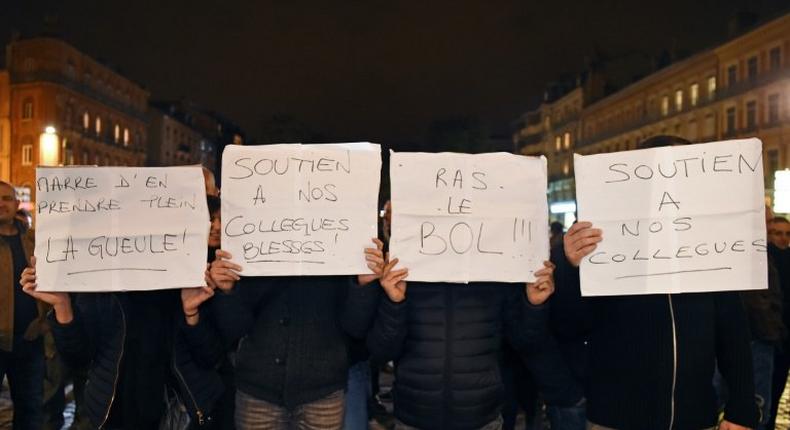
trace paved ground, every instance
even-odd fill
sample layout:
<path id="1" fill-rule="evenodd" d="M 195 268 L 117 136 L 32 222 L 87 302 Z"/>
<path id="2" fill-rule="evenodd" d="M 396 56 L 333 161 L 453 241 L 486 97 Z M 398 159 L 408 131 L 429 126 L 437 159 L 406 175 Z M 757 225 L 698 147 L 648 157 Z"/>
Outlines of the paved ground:
<path id="1" fill-rule="evenodd" d="M 7 386 L 4 381 L 0 395 L 0 430 L 11 430 L 11 413 L 12 407 Z M 790 390 L 786 390 L 783 396 L 778 417 L 776 430 L 790 430 Z M 68 405 L 65 413 L 66 423 L 65 430 L 72 421 L 74 404 L 73 402 Z M 391 382 L 391 375 L 386 374 L 382 374 L 381 386 L 384 391 L 389 389 Z M 374 421 L 371 421 L 371 429 L 376 430 L 384 430 L 388 428 Z M 517 428 L 523 428 L 523 417 L 519 418 L 520 423 L 517 423 Z M 392 404 L 385 402 L 385 406 L 391 411 Z"/>

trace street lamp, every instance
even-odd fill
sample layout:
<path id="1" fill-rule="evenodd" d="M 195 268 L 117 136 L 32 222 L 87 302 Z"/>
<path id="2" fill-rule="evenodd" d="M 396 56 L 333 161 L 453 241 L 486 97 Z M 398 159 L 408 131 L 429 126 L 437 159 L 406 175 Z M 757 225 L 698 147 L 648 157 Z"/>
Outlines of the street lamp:
<path id="1" fill-rule="evenodd" d="M 46 126 L 44 133 L 40 134 L 39 145 L 39 165 L 46 166 L 55 166 L 59 164 L 59 137 L 54 126 Z"/>

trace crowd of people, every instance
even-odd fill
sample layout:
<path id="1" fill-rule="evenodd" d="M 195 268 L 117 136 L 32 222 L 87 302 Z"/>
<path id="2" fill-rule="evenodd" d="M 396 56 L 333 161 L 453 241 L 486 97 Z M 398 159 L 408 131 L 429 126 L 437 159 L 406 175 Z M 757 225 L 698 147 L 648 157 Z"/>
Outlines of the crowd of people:
<path id="1" fill-rule="evenodd" d="M 390 204 L 382 210 L 380 234 L 363 253 L 371 273 L 355 276 L 246 277 L 235 256 L 220 248 L 221 204 L 213 177 L 206 173 L 206 193 L 211 222 L 204 287 L 140 292 L 73 294 L 37 291 L 33 233 L 26 219 L 17 216 L 18 204 L 13 185 L 0 181 L 0 372 L 8 378 L 14 408 L 13 429 L 59 428 L 62 423 L 63 387 L 72 380 L 78 405 L 74 429 L 365 429 L 378 405 L 378 370 L 392 362 L 394 419 L 386 424 L 397 429 L 513 429 L 518 408 L 524 408 L 529 428 L 540 428 L 544 409 L 551 430 L 632 430 L 773 429 L 779 400 L 790 368 L 790 348 L 786 328 L 790 326 L 790 222 L 767 211 L 769 289 L 753 291 L 582 298 L 578 267 L 603 239 L 603 232 L 587 221 L 576 222 L 566 233 L 552 225 L 550 258 L 527 285 L 481 282 L 458 284 L 409 281 L 409 269 L 388 253 Z M 642 143 L 644 147 L 687 143 L 662 135 Z"/>

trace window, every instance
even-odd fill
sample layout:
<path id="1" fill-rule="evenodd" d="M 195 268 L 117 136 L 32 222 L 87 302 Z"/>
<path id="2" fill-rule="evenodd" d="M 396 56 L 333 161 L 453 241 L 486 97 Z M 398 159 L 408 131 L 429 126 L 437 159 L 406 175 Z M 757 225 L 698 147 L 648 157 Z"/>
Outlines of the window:
<path id="1" fill-rule="evenodd" d="M 746 126 L 748 130 L 753 130 L 756 128 L 756 124 L 757 110 L 756 101 L 751 101 L 746 103 Z"/>
<path id="2" fill-rule="evenodd" d="M 716 131 L 715 118 L 714 114 L 708 114 L 705 118 L 703 126 L 703 130 L 702 132 L 705 139 L 714 137 Z"/>
<path id="3" fill-rule="evenodd" d="M 563 167 L 563 173 L 564 175 L 568 175 L 569 173 L 569 165 L 568 161 L 565 161 Z"/>
<path id="4" fill-rule="evenodd" d="M 699 84 L 694 83 L 696 84 L 692 84 L 689 88 L 689 103 L 690 103 L 692 107 L 697 105 L 697 99 L 699 99 Z"/>
<path id="5" fill-rule="evenodd" d="M 716 94 L 717 85 L 715 76 L 712 76 L 708 78 L 707 83 L 707 92 L 708 100 L 711 101 L 715 98 Z"/>
<path id="6" fill-rule="evenodd" d="M 564 142 L 565 148 L 565 149 L 569 149 L 571 146 L 571 134 L 566 131 L 564 135 L 562 137 Z"/>
<path id="7" fill-rule="evenodd" d="M 769 67 L 770 71 L 774 71 L 779 69 L 781 65 L 781 52 L 780 47 L 774 47 L 769 52 Z"/>
<path id="8" fill-rule="evenodd" d="M 123 142 L 124 146 L 128 146 L 129 142 L 130 135 L 129 130 L 128 128 L 125 128 L 123 134 Z"/>
<path id="9" fill-rule="evenodd" d="M 101 134 L 102 125 L 101 118 L 97 116 L 95 120 L 95 130 L 97 135 L 100 134 Z"/>
<path id="10" fill-rule="evenodd" d="M 778 123 L 779 119 L 779 94 L 773 94 L 768 97 L 768 124 L 774 124 Z"/>
<path id="11" fill-rule="evenodd" d="M 736 111 L 735 107 L 731 107 L 726 110 L 726 134 L 732 134 L 735 132 L 736 124 Z"/>
<path id="12" fill-rule="evenodd" d="M 737 67 L 736 65 L 732 65 L 727 68 L 727 85 L 730 86 L 734 85 L 737 81 Z"/>
<path id="13" fill-rule="evenodd" d="M 772 188 L 773 172 L 779 170 L 779 151 L 776 149 L 772 149 L 767 151 L 766 157 L 767 165 L 766 174 L 767 172 L 766 181 L 766 188 Z"/>
<path id="14" fill-rule="evenodd" d="M 678 113 L 679 112 L 683 110 L 683 91 L 678 89 L 675 93 L 675 109 Z"/>
<path id="15" fill-rule="evenodd" d="M 669 112 L 669 100 L 668 96 L 664 96 L 662 97 L 661 106 L 661 115 L 663 116 L 667 116 Z"/>
<path id="16" fill-rule="evenodd" d="M 98 153 L 94 155 L 94 162 L 93 164 L 98 166 L 101 165 L 100 155 Z"/>
<path id="17" fill-rule="evenodd" d="M 23 102 L 22 113 L 22 119 L 25 120 L 29 120 L 33 118 L 33 103 L 32 99 L 27 99 Z"/>
<path id="18" fill-rule="evenodd" d="M 756 79 L 758 71 L 758 61 L 756 56 L 752 57 L 747 60 L 747 76 L 749 80 L 753 80 Z"/>
<path id="19" fill-rule="evenodd" d="M 83 115 L 83 127 L 85 130 L 89 129 L 90 125 L 90 116 L 88 112 L 86 110 Z"/>
<path id="20" fill-rule="evenodd" d="M 22 146 L 22 160 L 21 164 L 24 166 L 28 166 L 32 165 L 33 161 L 33 145 L 28 143 L 23 145 Z M 30 141 L 29 137 L 26 141 Z"/>
<path id="21" fill-rule="evenodd" d="M 114 127 L 114 140 L 117 144 L 119 142 L 120 138 L 120 128 L 118 124 L 117 123 Z"/>
<path id="22" fill-rule="evenodd" d="M 686 136 L 689 141 L 696 141 L 698 133 L 696 121 L 693 120 L 688 123 Z"/>
<path id="23" fill-rule="evenodd" d="M 555 143 L 556 151 L 560 151 L 561 147 L 561 138 L 560 136 L 556 136 L 555 139 Z"/>

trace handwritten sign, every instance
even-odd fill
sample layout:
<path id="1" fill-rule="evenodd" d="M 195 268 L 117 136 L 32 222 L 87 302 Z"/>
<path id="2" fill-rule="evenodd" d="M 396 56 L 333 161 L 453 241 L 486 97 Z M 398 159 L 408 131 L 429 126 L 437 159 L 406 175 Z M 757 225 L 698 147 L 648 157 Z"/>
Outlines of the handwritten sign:
<path id="1" fill-rule="evenodd" d="M 233 260 L 243 267 L 242 276 L 305 275 L 343 275 L 369 273 L 363 249 L 373 246 L 371 239 L 377 236 L 377 209 L 381 164 L 380 145 L 366 143 L 342 144 L 288 144 L 253 146 L 228 145 L 223 152 L 222 185 L 222 248 L 233 254 Z"/>
<path id="2" fill-rule="evenodd" d="M 546 198 L 547 179 L 545 158 L 527 157 L 498 153 L 474 155 L 451 153 L 430 154 L 424 153 L 393 153 L 390 162 L 392 193 L 392 236 L 390 246 L 392 256 L 399 258 L 402 267 L 409 268 L 409 280 L 418 281 L 453 282 L 491 281 L 508 282 L 534 281 L 533 271 L 541 269 L 543 261 L 548 259 L 548 212 Z"/>
<path id="3" fill-rule="evenodd" d="M 199 166 L 158 168 L 110 167 L 90 167 L 36 168 L 36 266 L 39 290 L 85 292 L 148 290 L 204 286 L 209 221 L 202 172 Z"/>
<path id="4" fill-rule="evenodd" d="M 763 173 L 761 142 L 757 138 L 584 156 L 575 155 L 576 186 L 580 218 L 603 230 L 603 242 L 581 263 L 581 286 L 583 295 L 623 295 L 763 289 L 767 287 Z"/>

